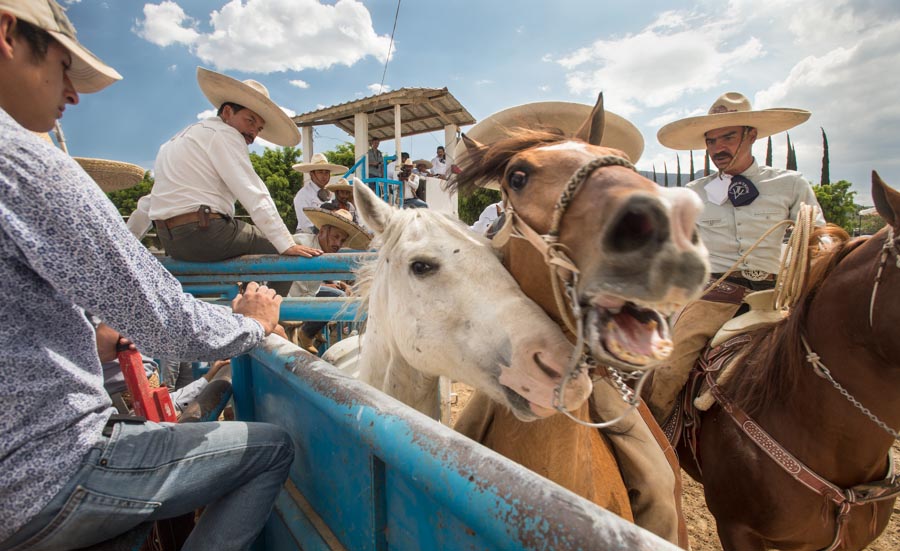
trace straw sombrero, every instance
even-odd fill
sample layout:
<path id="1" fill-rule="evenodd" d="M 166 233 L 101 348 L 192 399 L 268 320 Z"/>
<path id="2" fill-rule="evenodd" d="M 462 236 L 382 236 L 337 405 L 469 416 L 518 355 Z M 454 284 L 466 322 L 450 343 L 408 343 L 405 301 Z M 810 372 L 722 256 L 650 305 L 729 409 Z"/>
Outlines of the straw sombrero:
<path id="1" fill-rule="evenodd" d="M 591 114 L 593 106 L 568 102 L 535 102 L 514 107 L 495 113 L 473 126 L 465 135 L 483 144 L 489 144 L 507 136 L 510 130 L 518 127 L 531 129 L 548 128 L 560 129 L 565 136 L 573 136 Z M 642 154 L 644 147 L 644 140 L 639 130 L 630 122 L 624 118 L 607 110 L 605 114 L 605 123 L 601 145 L 623 151 L 632 163 L 636 163 Z M 461 140 L 455 151 L 455 158 L 460 159 L 465 156 L 465 145 Z"/>
<path id="2" fill-rule="evenodd" d="M 301 137 L 296 125 L 287 114 L 270 99 L 267 88 L 257 81 L 248 79 L 242 82 L 226 75 L 198 67 L 197 72 L 197 79 L 201 90 L 217 110 L 222 104 L 229 102 L 237 104 L 249 109 L 260 115 L 265 121 L 265 126 L 258 136 L 279 146 L 296 146 L 300 141 Z"/>
<path id="3" fill-rule="evenodd" d="M 353 185 L 349 183 L 347 179 L 341 178 L 336 181 L 328 184 L 325 187 L 326 190 L 334 192 L 339 191 L 353 191 Z"/>
<path id="4" fill-rule="evenodd" d="M 413 161 L 413 163 L 416 167 L 420 164 L 424 164 L 426 169 L 430 169 L 433 168 L 433 164 L 429 161 L 424 159 L 420 159 Z"/>
<path id="5" fill-rule="evenodd" d="M 326 156 L 321 153 L 317 153 L 312 156 L 310 163 L 299 163 L 292 166 L 293 170 L 303 173 L 308 173 L 314 170 L 328 170 L 332 175 L 343 174 L 350 170 L 345 166 L 329 163 Z"/>
<path id="6" fill-rule="evenodd" d="M 143 168 L 137 165 L 124 162 L 101 159 L 75 157 L 73 158 L 98 185 L 106 193 L 127 189 L 139 184 L 143 179 L 145 172 Z"/>
<path id="7" fill-rule="evenodd" d="M 757 139 L 762 138 L 788 130 L 806 121 L 811 115 L 810 111 L 790 108 L 775 108 L 753 111 L 750 102 L 742 93 L 729 92 L 722 95 L 714 102 L 707 115 L 691 117 L 672 122 L 662 127 L 657 134 L 658 139 L 661 144 L 672 149 L 681 150 L 706 150 L 705 134 L 712 130 L 735 126 L 747 126 L 757 129 Z"/>
<path id="8" fill-rule="evenodd" d="M 334 226 L 346 232 L 348 237 L 344 244 L 345 248 L 360 250 L 367 250 L 371 241 L 371 237 L 367 231 L 361 226 L 353 222 L 351 213 L 343 209 L 331 210 L 310 207 L 302 209 L 304 213 L 315 226 L 320 229 L 326 225 Z"/>

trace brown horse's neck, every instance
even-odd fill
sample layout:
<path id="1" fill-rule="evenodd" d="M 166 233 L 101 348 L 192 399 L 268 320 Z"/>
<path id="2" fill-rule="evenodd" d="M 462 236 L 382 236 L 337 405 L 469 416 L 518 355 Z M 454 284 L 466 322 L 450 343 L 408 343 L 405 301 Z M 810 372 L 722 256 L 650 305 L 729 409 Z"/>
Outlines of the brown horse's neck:
<path id="1" fill-rule="evenodd" d="M 504 267 L 513 275 L 520 287 L 527 296 L 537 303 L 540 308 L 545 311 L 550 318 L 559 325 L 568 339 L 574 343 L 576 338 L 567 328 L 563 320 L 563 314 L 559 309 L 553 290 L 550 271 L 540 253 L 525 239 L 512 236 L 506 243 L 502 249 Z"/>

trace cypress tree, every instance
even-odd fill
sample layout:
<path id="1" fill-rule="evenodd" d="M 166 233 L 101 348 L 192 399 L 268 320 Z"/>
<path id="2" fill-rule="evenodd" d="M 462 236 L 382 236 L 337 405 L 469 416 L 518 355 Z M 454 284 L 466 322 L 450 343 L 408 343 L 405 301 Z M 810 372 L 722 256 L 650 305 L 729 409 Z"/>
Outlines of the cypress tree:
<path id="1" fill-rule="evenodd" d="M 694 165 L 693 152 L 691 149 L 690 154 L 690 176 L 689 180 L 693 181 L 694 177 L 695 170 Z"/>
<path id="2" fill-rule="evenodd" d="M 653 165 L 653 179 L 654 183 L 658 184 L 657 173 L 655 166 L 655 162 Z"/>
<path id="3" fill-rule="evenodd" d="M 791 170 L 797 170 L 797 164 L 795 151 L 790 139 L 788 132 L 787 135 L 787 156 L 786 169 Z"/>
<path id="4" fill-rule="evenodd" d="M 820 185 L 826 185 L 830 184 L 830 167 L 829 152 L 827 138 L 824 128 L 820 127 L 822 132 L 823 144 L 823 154 Z"/>
<path id="5" fill-rule="evenodd" d="M 765 161 L 766 166 L 773 166 L 773 153 L 772 138 L 773 137 L 769 136 L 767 142 L 766 160 Z"/>
<path id="6" fill-rule="evenodd" d="M 676 187 L 682 187 L 682 177 L 680 163 L 680 155 L 676 153 L 677 167 L 676 183 Z"/>
<path id="7" fill-rule="evenodd" d="M 668 178 L 667 165 L 665 161 L 664 163 L 664 185 L 665 187 L 669 187 L 668 184 Z"/>

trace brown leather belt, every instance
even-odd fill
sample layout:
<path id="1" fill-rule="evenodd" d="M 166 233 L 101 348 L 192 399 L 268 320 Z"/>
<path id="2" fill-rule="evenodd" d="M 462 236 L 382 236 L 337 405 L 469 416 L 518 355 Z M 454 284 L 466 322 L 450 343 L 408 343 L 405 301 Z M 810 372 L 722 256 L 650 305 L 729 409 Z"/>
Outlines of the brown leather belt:
<path id="1" fill-rule="evenodd" d="M 154 220 L 154 224 L 162 226 L 170 230 L 177 227 L 192 223 L 199 223 L 201 220 L 201 213 L 196 211 L 179 215 L 163 220 Z M 216 219 L 225 218 L 225 216 L 218 213 L 210 212 L 205 214 L 205 216 L 211 219 Z"/>

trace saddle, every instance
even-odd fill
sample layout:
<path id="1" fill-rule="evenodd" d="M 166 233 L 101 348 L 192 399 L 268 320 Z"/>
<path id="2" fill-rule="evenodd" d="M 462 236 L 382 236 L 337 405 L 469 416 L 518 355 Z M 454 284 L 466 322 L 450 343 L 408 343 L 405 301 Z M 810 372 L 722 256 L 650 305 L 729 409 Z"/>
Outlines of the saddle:
<path id="1" fill-rule="evenodd" d="M 769 289 L 761 291 L 750 292 L 743 297 L 743 303 L 749 306 L 750 310 L 727 321 L 710 341 L 709 348 L 715 348 L 735 337 L 778 322 L 784 319 L 787 314 L 786 310 L 775 309 L 775 289 Z"/>

